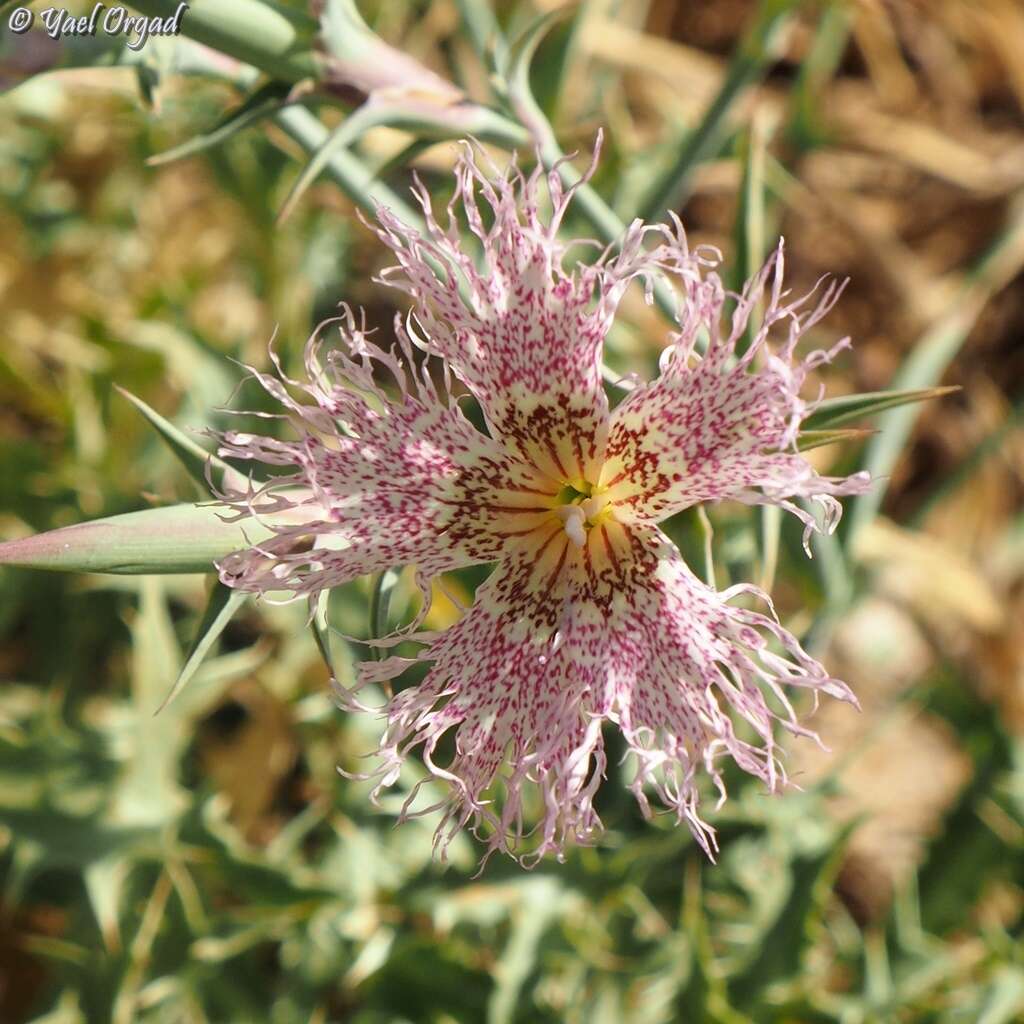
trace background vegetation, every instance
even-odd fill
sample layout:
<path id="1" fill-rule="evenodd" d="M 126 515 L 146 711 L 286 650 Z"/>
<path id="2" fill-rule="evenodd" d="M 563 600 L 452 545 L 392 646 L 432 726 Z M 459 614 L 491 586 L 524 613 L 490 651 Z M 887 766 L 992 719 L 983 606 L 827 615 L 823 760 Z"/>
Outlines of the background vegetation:
<path id="1" fill-rule="evenodd" d="M 589 149 L 600 125 L 609 138 L 594 187 L 621 219 L 679 210 L 694 242 L 719 244 L 740 281 L 781 232 L 795 289 L 829 271 L 852 280 L 820 340 L 851 333 L 856 347 L 827 376 L 831 394 L 955 383 L 960 391 L 859 424 L 880 432 L 813 453 L 823 466 L 870 466 L 882 479 L 873 495 L 850 504 L 841 535 L 806 561 L 794 526 L 733 506 L 711 508 L 718 578 L 770 579 L 782 616 L 860 696 L 864 712 L 824 705 L 813 720 L 832 753 L 793 744 L 789 767 L 804 789 L 774 800 L 736 778 L 730 802 L 713 817 L 724 852 L 711 866 L 682 829 L 641 820 L 614 769 L 603 793 L 604 841 L 528 873 L 497 859 L 474 879 L 478 850 L 464 837 L 445 871 L 431 859 L 429 820 L 400 827 L 368 805 L 366 787 L 338 777 L 373 746 L 377 723 L 336 712 L 302 606 L 245 605 L 181 697 L 157 717 L 202 617 L 209 581 L 200 576 L 90 577 L 0 570 L 0 1020 L 43 1022 L 389 1022 L 969 1022 L 1005 1024 L 1024 1018 L 1024 502 L 1024 346 L 1024 10 L 1014 0 L 781 3 L 776 0 L 590 0 L 551 25 L 533 61 L 532 91 L 564 150 Z M 342 299 L 366 308 L 386 344 L 396 296 L 370 282 L 386 258 L 334 180 L 313 183 L 282 224 L 276 219 L 306 157 L 279 121 L 262 121 L 191 157 L 154 167 L 146 159 L 207 132 L 242 95 L 224 79 L 173 74 L 176 40 L 150 40 L 142 64 L 31 74 L 57 58 L 4 28 L 0 47 L 0 267 L 0 537 L 8 538 L 197 495 L 193 482 L 114 384 L 124 386 L 181 427 L 221 426 L 244 361 L 264 366 L 269 337 L 293 367 L 310 329 Z M 359 5 L 377 34 L 487 103 L 498 102 L 487 57 L 495 26 L 482 0 L 392 0 Z M 414 165 L 439 199 L 451 188 L 452 144 L 414 145 L 416 134 L 384 126 L 367 132 L 349 153 L 403 196 Z M 653 371 L 666 321 L 632 295 L 608 344 L 615 368 Z M 369 586 L 360 582 L 334 594 L 331 619 L 349 632 L 367 631 Z M 496 4 L 497 25 L 510 41 L 556 2 Z M 675 527 L 683 548 L 699 560 L 701 543 L 687 520 Z M 365 650 L 335 651 L 344 672 Z M 569 234 L 595 233 L 578 210 Z M 338 110 L 308 102 L 327 125 Z M 235 406 L 260 402 L 247 386 Z M 480 575 L 457 579 L 467 596 Z M 436 623 L 456 614 L 439 602 Z"/>

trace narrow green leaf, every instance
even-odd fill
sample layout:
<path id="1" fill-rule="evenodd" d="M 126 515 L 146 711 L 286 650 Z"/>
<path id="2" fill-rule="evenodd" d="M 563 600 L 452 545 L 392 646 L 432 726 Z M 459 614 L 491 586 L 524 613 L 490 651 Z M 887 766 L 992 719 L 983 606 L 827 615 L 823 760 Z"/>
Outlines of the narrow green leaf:
<path id="1" fill-rule="evenodd" d="M 736 242 L 736 258 L 731 287 L 738 293 L 742 292 L 747 282 L 761 269 L 767 254 L 767 220 L 765 185 L 765 168 L 770 128 L 764 111 L 757 111 L 744 140 L 742 151 L 743 161 L 743 174 L 734 234 Z M 737 352 L 741 355 L 747 350 L 760 326 L 762 315 L 762 302 L 758 304 L 737 347 Z"/>
<path id="2" fill-rule="evenodd" d="M 196 154 L 221 143 L 245 128 L 269 116 L 286 104 L 293 90 L 290 84 L 278 81 L 271 81 L 254 90 L 241 105 L 230 111 L 212 128 L 175 147 L 150 157 L 145 162 L 150 166 L 159 166 Z"/>
<path id="3" fill-rule="evenodd" d="M 448 139 L 468 136 L 508 146 L 515 146 L 528 142 L 528 137 L 520 127 L 493 111 L 471 104 L 460 105 L 456 108 L 438 106 L 435 111 L 429 105 L 404 103 L 399 99 L 386 101 L 374 98 L 351 113 L 325 138 L 295 182 L 278 215 L 277 222 L 281 223 L 289 216 L 302 196 L 338 153 L 347 149 L 372 127 L 387 127 L 405 130 L 423 138 Z"/>
<path id="4" fill-rule="evenodd" d="M 333 679 L 336 675 L 331 645 L 330 629 L 327 617 L 328 606 L 330 591 L 325 590 L 319 594 L 310 624 L 317 647 L 326 666 Z"/>
<path id="5" fill-rule="evenodd" d="M 885 410 L 936 398 L 960 390 L 954 386 L 900 389 L 840 396 L 822 401 L 815 411 L 804 420 L 802 433 L 807 433 L 872 416 Z"/>
<path id="6" fill-rule="evenodd" d="M 336 651 L 333 638 L 336 631 L 329 625 L 328 614 L 330 591 L 323 591 L 319 596 L 310 623 L 316 645 L 332 679 L 340 685 L 348 687 L 354 684 L 354 678 L 350 650 L 346 644 L 342 642 L 341 649 Z"/>
<path id="7" fill-rule="evenodd" d="M 653 187 L 640 215 L 646 221 L 661 221 L 669 210 L 677 210 L 688 196 L 693 174 L 700 164 L 718 155 L 728 134 L 730 117 L 738 101 L 749 88 L 761 80 L 780 53 L 783 39 L 796 3 L 792 0 L 763 0 L 750 29 L 741 41 L 731 61 L 723 83 L 700 123 L 687 138 L 674 165 Z"/>
<path id="8" fill-rule="evenodd" d="M 228 479 L 234 484 L 242 484 L 245 480 L 241 473 L 213 454 L 208 452 L 173 424 L 150 407 L 147 403 L 120 386 L 114 385 L 117 391 L 135 406 L 147 420 L 158 432 L 195 482 L 208 493 L 212 493 L 206 474 L 208 464 L 217 470 L 222 485 Z"/>
<path id="9" fill-rule="evenodd" d="M 553 128 L 533 95 L 530 83 L 530 67 L 539 45 L 548 31 L 571 13 L 570 8 L 560 8 L 539 17 L 512 43 L 505 67 L 501 69 L 508 99 L 517 116 L 530 132 L 546 167 L 550 169 L 559 163 L 559 174 L 566 186 L 575 185 L 579 179 L 578 173 L 566 162 Z M 603 241 L 610 243 L 619 240 L 626 226 L 599 194 L 587 184 L 576 191 L 576 204 L 597 231 Z"/>
<path id="10" fill-rule="evenodd" d="M 125 574 L 210 573 L 214 561 L 269 537 L 273 531 L 251 518 L 229 523 L 221 519 L 224 510 L 206 505 L 178 504 L 99 519 L 0 544 L 0 564 L 57 571 Z"/>
<path id="11" fill-rule="evenodd" d="M 763 111 L 758 111 L 755 115 L 745 139 L 743 158 L 743 176 L 735 227 L 737 256 L 733 280 L 733 289 L 740 294 L 746 283 L 758 270 L 764 262 L 767 246 L 765 168 L 769 126 Z M 780 544 L 782 517 L 777 506 L 765 505 L 760 508 L 760 575 L 763 588 L 770 591 L 774 581 Z M 758 303 L 750 316 L 745 330 L 737 345 L 737 353 L 742 354 L 749 348 L 761 324 L 763 304 Z"/>
<path id="12" fill-rule="evenodd" d="M 159 714 L 177 697 L 194 675 L 227 625 L 249 595 L 243 591 L 235 590 L 216 580 L 210 592 L 208 602 L 192 643 L 186 655 L 185 661 L 171 689 L 155 713 Z"/>
<path id="13" fill-rule="evenodd" d="M 414 210 L 410 204 L 385 184 L 377 180 L 373 172 L 354 154 L 344 149 L 334 149 L 326 163 L 324 171 L 366 214 L 375 215 L 377 204 L 385 205 L 397 216 L 411 226 L 419 228 L 423 226 L 422 216 Z M 331 132 L 311 111 L 299 106 L 291 106 L 278 111 L 274 116 L 275 123 L 311 154 L 321 149 Z"/>
<path id="14" fill-rule="evenodd" d="M 503 43 L 501 30 L 490 3 L 486 0 L 456 0 L 461 22 L 478 57 L 485 67 L 490 65 L 495 47 L 500 47 Z"/>
<path id="15" fill-rule="evenodd" d="M 805 430 L 801 432 L 797 440 L 797 448 L 801 451 L 807 451 L 824 446 L 845 441 L 862 440 L 874 434 L 878 431 L 847 428 L 848 429 L 824 430 Z"/>
<path id="16" fill-rule="evenodd" d="M 277 224 L 282 223 L 288 218 L 303 195 L 338 152 L 346 149 L 370 128 L 389 124 L 393 118 L 389 108 L 366 104 L 350 114 L 330 133 L 314 153 L 295 181 L 277 216 Z"/>
<path id="17" fill-rule="evenodd" d="M 387 634 L 390 615 L 391 600 L 394 589 L 400 577 L 400 571 L 391 569 L 379 574 L 376 579 L 370 605 L 369 635 L 371 639 L 377 639 Z M 382 658 L 386 656 L 384 648 L 374 648 L 377 658 Z"/>
<path id="18" fill-rule="evenodd" d="M 780 547 L 782 522 L 782 509 L 776 505 L 763 505 L 760 511 L 761 531 L 760 547 L 761 551 L 760 586 L 767 594 L 772 591 L 777 570 Z"/>

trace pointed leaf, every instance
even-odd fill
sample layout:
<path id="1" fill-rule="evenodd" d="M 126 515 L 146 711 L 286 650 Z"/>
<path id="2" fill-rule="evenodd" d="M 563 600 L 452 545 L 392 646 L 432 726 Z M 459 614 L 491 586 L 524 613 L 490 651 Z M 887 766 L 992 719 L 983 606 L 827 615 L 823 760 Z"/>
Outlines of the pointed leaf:
<path id="1" fill-rule="evenodd" d="M 207 473 L 207 466 L 217 469 L 220 478 L 217 482 L 222 485 L 229 483 L 233 486 L 244 486 L 245 478 L 241 473 L 191 439 L 172 423 L 158 413 L 142 400 L 122 387 L 114 385 L 118 392 L 135 406 L 160 434 L 192 478 L 206 491 L 212 493 Z"/>
<path id="2" fill-rule="evenodd" d="M 561 149 L 554 130 L 533 94 L 530 83 L 530 64 L 546 32 L 560 19 L 573 12 L 568 8 L 560 8 L 538 17 L 508 49 L 502 48 L 496 55 L 498 85 L 504 92 L 520 123 L 526 127 L 541 161 L 549 171 L 556 168 L 565 187 L 576 186 L 575 207 L 591 224 L 604 243 L 618 246 L 627 226 L 596 190 L 587 182 L 580 183 L 580 176 Z M 675 323 L 679 303 L 674 288 L 663 277 L 655 276 L 652 281 L 653 296 L 659 308 L 670 322 Z M 698 338 L 698 350 L 703 351 L 704 342 Z"/>
<path id="3" fill-rule="evenodd" d="M 887 409 L 940 397 L 958 390 L 957 386 L 945 386 L 916 389 L 900 389 L 840 396 L 822 401 L 815 411 L 804 420 L 802 433 L 818 430 L 874 415 Z"/>
<path id="4" fill-rule="evenodd" d="M 863 429 L 848 428 L 832 430 L 802 430 L 797 440 L 797 448 L 801 451 L 808 451 L 819 447 L 850 440 L 862 440 L 876 433 L 876 431 Z"/>
<path id="5" fill-rule="evenodd" d="M 207 605 L 184 663 L 171 689 L 155 713 L 159 714 L 177 697 L 194 675 L 227 625 L 249 595 L 242 591 L 234 590 L 217 580 L 212 587 Z"/>
<path id="6" fill-rule="evenodd" d="M 281 223 L 289 217 L 303 195 L 338 152 L 346 149 L 362 135 L 367 129 L 389 123 L 394 118 L 388 108 L 365 104 L 351 114 L 334 129 L 312 156 L 295 181 L 277 216 L 277 224 Z"/>
<path id="7" fill-rule="evenodd" d="M 512 147 L 528 142 L 528 137 L 518 125 L 487 108 L 468 105 L 437 107 L 408 98 L 398 97 L 386 100 L 374 97 L 355 110 L 328 135 L 296 180 L 277 217 L 277 223 L 283 222 L 292 212 L 303 194 L 338 154 L 346 150 L 368 130 L 375 127 L 388 127 L 408 131 L 419 137 L 431 139 L 447 139 L 467 136 Z"/>
<path id="8" fill-rule="evenodd" d="M 159 166 L 190 156 L 222 143 L 236 133 L 276 112 L 287 103 L 293 87 L 281 81 L 270 81 L 252 92 L 241 105 L 230 111 L 209 131 L 199 134 L 183 143 L 161 153 L 149 157 L 145 162 L 150 166 Z"/>
<path id="9" fill-rule="evenodd" d="M 570 8 L 562 7 L 547 12 L 537 17 L 513 42 L 508 50 L 502 54 L 502 61 L 498 71 L 509 99 L 521 121 L 527 126 L 542 149 L 555 140 L 555 134 L 533 93 L 530 81 L 530 67 L 540 43 L 557 22 L 561 21 L 571 14 Z"/>
<path id="10" fill-rule="evenodd" d="M 402 197 L 377 178 L 374 172 L 354 153 L 346 149 L 335 149 L 327 163 L 324 172 L 366 213 L 375 216 L 377 203 L 388 207 L 407 224 L 419 228 L 423 226 L 422 216 Z M 312 154 L 319 150 L 330 136 L 330 131 L 313 112 L 301 106 L 289 106 L 274 114 L 274 121 L 287 135 Z"/>
<path id="11" fill-rule="evenodd" d="M 223 510 L 207 505 L 181 504 L 119 515 L 63 528 L 0 544 L 0 564 L 58 571 L 124 574 L 210 573 L 214 562 L 232 552 L 266 539 L 273 531 L 251 518 L 228 523 L 222 519 Z"/>

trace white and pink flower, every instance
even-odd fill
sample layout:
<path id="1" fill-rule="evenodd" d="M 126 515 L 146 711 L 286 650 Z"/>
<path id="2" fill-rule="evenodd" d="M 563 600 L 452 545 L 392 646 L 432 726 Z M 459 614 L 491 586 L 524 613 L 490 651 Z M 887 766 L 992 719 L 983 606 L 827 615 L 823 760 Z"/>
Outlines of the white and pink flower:
<path id="1" fill-rule="evenodd" d="M 714 830 L 700 817 L 698 776 L 706 772 L 724 796 L 719 759 L 726 755 L 774 791 L 786 781 L 776 747 L 775 726 L 806 736 L 786 695 L 791 686 L 856 701 L 776 620 L 767 595 L 747 584 L 720 593 L 696 577 L 657 523 L 697 503 L 724 500 L 781 505 L 817 529 L 815 518 L 796 499 L 817 501 L 828 529 L 841 513 L 835 496 L 863 492 L 867 477 L 820 477 L 796 450 L 798 431 L 812 404 L 799 397 L 806 375 L 845 344 L 797 358 L 797 341 L 832 307 L 839 289 L 793 301 L 782 288 L 782 246 L 726 314 L 728 296 L 708 251 L 689 249 L 682 229 L 631 224 L 617 250 L 568 271 L 559 226 L 571 198 L 555 174 L 483 174 L 468 146 L 456 166 L 456 188 L 444 226 L 435 219 L 426 189 L 417 188 L 428 228 L 421 234 L 382 208 L 378 233 L 398 261 L 382 278 L 410 295 L 413 314 L 397 324 L 398 352 L 382 352 L 349 310 L 337 320 L 342 344 L 328 351 L 318 332 L 306 349 L 306 382 L 255 373 L 301 429 L 293 441 L 228 432 L 219 454 L 294 469 L 260 494 L 233 492 L 223 498 L 240 513 L 291 505 L 293 523 L 259 546 L 232 554 L 218 565 L 225 584 L 253 592 L 284 590 L 311 596 L 365 574 L 413 564 L 425 595 L 434 576 L 463 566 L 496 563 L 465 616 L 443 633 L 407 632 L 423 645 L 417 656 L 364 663 L 356 690 L 342 692 L 343 704 L 361 708 L 358 689 L 397 678 L 411 663 L 429 662 L 427 677 L 388 700 L 376 773 L 378 792 L 396 782 L 403 761 L 418 750 L 431 776 L 448 784 L 438 845 L 469 825 L 489 848 L 533 858 L 593 839 L 602 827 L 592 802 L 606 769 L 603 730 L 618 727 L 634 757 L 633 790 L 646 814 L 650 793 L 689 827 L 709 855 L 716 849 Z M 602 344 L 627 286 L 659 273 L 676 279 L 682 307 L 655 380 L 638 385 L 612 410 L 601 377 Z M 486 433 L 473 426 L 445 386 L 436 386 L 416 347 L 463 383 L 483 410 Z M 762 320 L 742 356 L 737 344 L 762 299 Z M 524 794 L 533 786 L 542 796 L 539 824 L 524 812 Z M 483 261 L 475 260 L 461 240 L 467 227 L 479 244 Z M 741 595 L 765 604 L 766 614 L 732 603 Z M 450 733 L 454 754 L 440 764 L 439 743 Z"/>

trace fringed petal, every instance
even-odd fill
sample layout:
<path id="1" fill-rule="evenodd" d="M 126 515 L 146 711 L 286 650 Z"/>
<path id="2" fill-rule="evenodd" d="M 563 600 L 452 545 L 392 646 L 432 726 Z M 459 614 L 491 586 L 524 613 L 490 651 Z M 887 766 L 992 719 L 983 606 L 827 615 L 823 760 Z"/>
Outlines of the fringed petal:
<path id="1" fill-rule="evenodd" d="M 273 525 L 275 536 L 253 548 L 230 555 L 219 563 L 220 578 L 230 586 L 252 591 L 280 590 L 310 595 L 371 572 L 412 564 L 425 576 L 501 557 L 508 518 L 550 499 L 553 492 L 522 461 L 476 430 L 455 403 L 446 403 L 425 367 L 417 367 L 403 325 L 396 324 L 401 351 L 389 354 L 373 346 L 348 309 L 340 319 L 341 345 L 326 352 L 318 333 L 306 349 L 306 383 L 287 379 L 276 361 L 278 376 L 250 371 L 286 409 L 300 436 L 291 442 L 231 430 L 221 437 L 220 455 L 294 470 L 258 488 L 221 493 L 222 500 L 240 516 L 257 515 Z M 377 382 L 383 372 L 392 379 L 393 392 Z"/>
<path id="2" fill-rule="evenodd" d="M 456 166 L 456 187 L 444 228 L 434 216 L 426 189 L 417 189 L 428 227 L 422 235 L 381 209 L 379 234 L 399 261 L 383 277 L 412 296 L 415 316 L 397 326 L 399 351 L 389 354 L 371 345 L 350 311 L 341 316 L 342 345 L 326 355 L 317 337 L 306 348 L 306 383 L 252 371 L 297 427 L 295 441 L 230 431 L 221 437 L 220 454 L 286 470 L 266 484 L 220 496 L 237 517 L 267 515 L 274 532 L 270 540 L 219 563 L 223 582 L 248 590 L 314 593 L 369 572 L 414 563 L 426 594 L 428 576 L 473 563 L 499 563 L 462 619 L 442 634 L 403 633 L 424 644 L 418 656 L 365 663 L 355 690 L 338 689 L 342 706 L 365 710 L 362 688 L 392 681 L 413 663 L 431 663 L 425 679 L 387 699 L 374 796 L 396 782 L 403 762 L 415 752 L 448 793 L 434 808 L 423 808 L 417 788 L 402 816 L 442 810 L 436 841 L 441 852 L 458 829 L 471 827 L 487 846 L 529 862 L 593 840 L 602 827 L 592 802 L 606 768 L 602 729 L 619 727 L 632 754 L 634 791 L 645 813 L 655 801 L 686 823 L 710 856 L 715 833 L 700 815 L 701 778 L 707 774 L 724 798 L 720 759 L 727 756 L 773 791 L 786 781 L 775 739 L 779 727 L 806 736 L 788 699 L 793 686 L 853 702 L 851 691 L 829 675 L 776 620 L 767 596 L 749 585 L 718 593 L 696 578 L 654 523 L 698 501 L 726 499 L 782 505 L 813 528 L 816 519 L 795 501 L 807 497 L 823 505 L 827 528 L 839 517 L 838 495 L 863 491 L 867 477 L 823 478 L 795 451 L 800 424 L 814 405 L 799 395 L 808 374 L 846 344 L 796 359 L 796 343 L 833 306 L 838 288 L 792 302 L 782 288 L 782 248 L 736 301 L 727 333 L 722 333 L 726 294 L 706 251 L 690 252 L 678 220 L 674 230 L 631 225 L 616 251 L 568 272 L 557 233 L 572 194 L 554 173 L 484 175 L 468 145 Z M 600 375 L 601 345 L 628 282 L 655 272 L 678 278 L 685 301 L 659 379 L 632 392 L 610 417 Z M 489 434 L 477 431 L 448 396 L 449 375 L 460 377 L 482 406 Z M 764 320 L 742 355 L 737 345 L 766 289 Z M 438 388 L 413 347 L 439 359 L 446 386 Z M 464 250 L 460 218 L 482 249 L 479 263 Z M 741 599 L 767 605 L 766 613 L 736 603 Z"/>
<path id="3" fill-rule="evenodd" d="M 492 852 L 501 850 L 530 862 L 549 852 L 561 855 L 567 843 L 590 843 L 602 828 L 592 801 L 606 767 L 601 725 L 612 722 L 620 727 L 635 759 L 634 791 L 645 813 L 650 813 L 649 793 L 687 825 L 710 856 L 715 851 L 714 830 L 699 816 L 699 777 L 707 772 L 725 798 L 718 761 L 726 755 L 774 791 L 786 781 L 775 741 L 776 724 L 799 735 L 814 735 L 799 725 L 786 690 L 798 686 L 853 702 L 851 691 L 828 674 L 775 619 L 766 595 L 745 586 L 720 594 L 696 579 L 671 543 L 656 528 L 605 521 L 591 530 L 581 550 L 555 531 L 518 545 L 478 592 L 476 605 L 444 635 L 429 638 L 418 659 L 395 658 L 362 667 L 361 685 L 390 681 L 416 661 L 433 662 L 425 682 L 400 692 L 384 708 L 387 724 L 378 754 L 377 793 L 397 780 L 402 761 L 419 747 L 430 776 L 447 784 L 449 795 L 442 805 L 405 809 L 410 814 L 445 808 L 436 839 L 442 851 L 456 831 L 469 825 Z M 747 594 L 767 603 L 769 615 L 728 603 Z M 454 755 L 446 765 L 437 762 L 446 735 L 454 736 Z M 524 810 L 532 801 L 538 825 L 526 830 Z M 359 706 L 355 692 L 341 691 L 342 705 Z"/>
<path id="4" fill-rule="evenodd" d="M 550 531 L 528 541 L 520 541 L 478 591 L 475 604 L 458 623 L 430 641 L 417 659 L 393 658 L 360 666 L 360 686 L 390 681 L 418 660 L 434 663 L 425 681 L 396 695 L 386 707 L 386 727 L 378 752 L 376 796 L 397 780 L 402 763 L 417 747 L 431 777 L 446 782 L 449 792 L 435 841 L 442 855 L 455 833 L 469 825 L 487 846 L 488 856 L 498 849 L 531 861 L 551 852 L 559 856 L 570 842 L 587 843 L 601 827 L 591 801 L 605 769 L 600 721 L 587 711 L 587 694 L 599 689 L 603 667 L 573 633 L 561 630 L 567 602 L 565 565 L 574 555 L 563 531 Z M 444 765 L 438 763 L 442 740 L 454 733 L 454 756 Z M 411 795 L 402 817 L 438 809 L 415 806 L 417 793 Z M 342 706 L 363 708 L 354 692 L 339 690 Z M 533 815 L 540 821 L 533 829 L 526 824 Z M 531 808 L 530 789 L 539 795 Z"/>
<path id="5" fill-rule="evenodd" d="M 698 502 L 727 499 L 760 504 L 778 504 L 800 516 L 809 530 L 816 528 L 815 518 L 793 502 L 793 498 L 810 498 L 822 505 L 826 529 L 834 527 L 841 510 L 833 495 L 860 494 L 871 484 L 865 472 L 842 478 L 820 476 L 795 449 L 801 423 L 816 405 L 799 395 L 809 373 L 848 345 L 846 338 L 827 351 L 815 351 L 800 359 L 795 356 L 796 343 L 834 306 L 842 287 L 830 283 L 812 306 L 816 291 L 793 301 L 782 289 L 783 251 L 781 246 L 738 299 L 726 334 L 722 328 L 727 295 L 717 275 L 688 279 L 688 301 L 672 346 L 663 354 L 661 374 L 656 380 L 631 392 L 612 414 L 606 461 L 600 478 L 606 501 L 613 502 L 623 518 L 654 523 Z M 762 323 L 742 357 L 737 355 L 737 344 L 763 296 L 766 303 Z M 710 340 L 704 357 L 695 356 L 696 341 L 703 334 Z M 785 334 L 782 343 L 769 342 L 780 330 Z"/>
<path id="6" fill-rule="evenodd" d="M 647 793 L 652 790 L 662 805 L 687 824 L 709 857 L 717 850 L 713 830 L 699 814 L 701 774 L 709 776 L 723 801 L 726 797 L 719 760 L 726 756 L 774 792 L 787 782 L 775 736 L 778 728 L 817 740 L 817 736 L 799 723 L 788 692 L 793 687 L 813 691 L 815 707 L 820 693 L 857 704 L 847 685 L 831 676 L 776 619 L 769 597 L 753 586 L 743 585 L 719 593 L 692 574 L 675 547 L 658 529 L 637 524 L 620 528 L 631 543 L 635 564 L 642 566 L 608 633 L 608 702 L 635 759 L 636 767 L 632 788 L 645 814 L 650 811 Z M 733 599 L 750 596 L 766 607 L 767 613 L 733 605 Z"/>
<path id="7" fill-rule="evenodd" d="M 416 189 L 428 228 L 422 235 L 382 207 L 378 234 L 399 261 L 381 279 L 407 292 L 415 302 L 416 316 L 423 326 L 422 347 L 445 360 L 481 404 L 490 430 L 551 477 L 563 481 L 595 481 L 605 443 L 608 408 L 600 373 L 600 349 L 619 301 L 629 282 L 658 268 L 658 256 L 644 248 L 643 241 L 649 230 L 638 221 L 631 225 L 614 256 L 609 250 L 594 263 L 568 271 L 562 266 L 567 249 L 582 242 L 560 242 L 557 233 L 575 188 L 563 189 L 557 170 L 545 175 L 539 166 L 527 178 L 514 166 L 489 178 L 478 166 L 473 148 L 467 144 L 455 165 L 456 186 L 443 227 L 435 217 L 427 190 L 421 185 Z M 483 255 L 479 264 L 468 252 L 462 238 L 467 229 L 477 240 Z M 543 213 L 545 183 L 551 213 Z"/>

